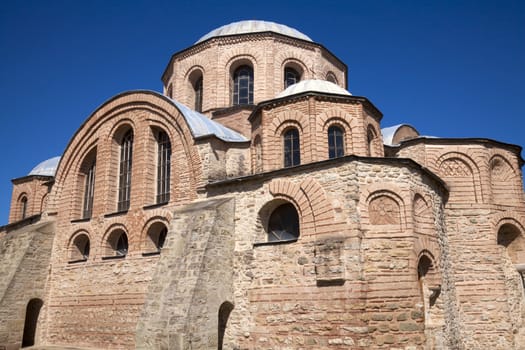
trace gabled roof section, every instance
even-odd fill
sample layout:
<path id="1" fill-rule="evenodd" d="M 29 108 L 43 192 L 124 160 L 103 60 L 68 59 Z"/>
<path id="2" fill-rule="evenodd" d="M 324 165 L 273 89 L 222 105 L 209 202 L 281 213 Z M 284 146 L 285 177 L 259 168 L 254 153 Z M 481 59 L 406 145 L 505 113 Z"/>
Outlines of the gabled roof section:
<path id="1" fill-rule="evenodd" d="M 249 140 L 242 135 L 226 127 L 221 124 L 210 119 L 204 115 L 191 109 L 180 102 L 170 99 L 170 100 L 177 108 L 181 113 L 187 122 L 192 134 L 195 138 L 199 138 L 209 136 L 215 136 L 220 139 L 227 142 L 248 142 Z"/>

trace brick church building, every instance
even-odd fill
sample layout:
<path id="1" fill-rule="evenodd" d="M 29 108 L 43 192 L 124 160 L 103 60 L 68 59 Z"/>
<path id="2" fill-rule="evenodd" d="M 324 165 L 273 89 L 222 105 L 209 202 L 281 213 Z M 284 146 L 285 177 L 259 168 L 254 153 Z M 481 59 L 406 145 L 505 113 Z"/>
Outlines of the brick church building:
<path id="1" fill-rule="evenodd" d="M 263 21 L 243 21 L 225 25 L 206 34 L 191 46 L 172 55 L 162 75 L 163 91 L 128 91 L 108 99 L 82 123 L 61 156 L 39 164 L 26 176 L 14 179 L 9 223 L 0 228 L 0 349 L 53 345 L 105 349 L 521 349 L 525 343 L 525 305 L 522 273 L 525 269 L 525 207 L 521 167 L 521 147 L 483 138 L 450 139 L 421 136 L 413 126 L 403 124 L 381 129 L 382 114 L 367 97 L 353 96 L 347 89 L 347 66 L 325 47 L 289 26 Z"/>

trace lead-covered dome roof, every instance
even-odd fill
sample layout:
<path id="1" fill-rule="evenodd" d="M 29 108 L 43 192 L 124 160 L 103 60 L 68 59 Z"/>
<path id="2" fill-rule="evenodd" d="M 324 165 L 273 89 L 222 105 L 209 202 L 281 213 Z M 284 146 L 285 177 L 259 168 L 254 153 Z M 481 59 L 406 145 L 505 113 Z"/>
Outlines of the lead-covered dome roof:
<path id="1" fill-rule="evenodd" d="M 280 98 L 301 93 L 306 92 L 315 92 L 335 94 L 346 95 L 350 96 L 352 94 L 345 89 L 331 82 L 323 80 L 311 79 L 313 80 L 304 80 L 290 86 L 278 94 L 275 98 Z"/>
<path id="2" fill-rule="evenodd" d="M 213 37 L 227 36 L 231 35 L 252 33 L 265 32 L 272 32 L 308 41 L 313 41 L 309 37 L 295 29 L 284 25 L 268 21 L 254 20 L 246 20 L 228 24 L 215 29 L 200 38 L 195 44 L 197 44 Z"/>
<path id="3" fill-rule="evenodd" d="M 55 176 L 55 173 L 59 162 L 61 157 L 57 156 L 46 160 L 40 163 L 32 169 L 28 175 L 29 176 L 35 175 L 36 176 Z"/>

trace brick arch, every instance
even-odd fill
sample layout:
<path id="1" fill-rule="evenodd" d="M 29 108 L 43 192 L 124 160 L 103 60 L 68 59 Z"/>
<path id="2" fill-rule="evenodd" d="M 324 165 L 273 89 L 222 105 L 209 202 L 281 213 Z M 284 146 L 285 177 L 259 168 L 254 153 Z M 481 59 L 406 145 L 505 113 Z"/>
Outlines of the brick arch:
<path id="1" fill-rule="evenodd" d="M 367 123 L 365 127 L 365 135 L 366 145 L 367 151 L 369 156 L 381 156 L 381 151 L 380 153 L 379 148 L 382 144 L 381 138 L 381 134 L 378 129 L 375 125 L 371 123 Z M 373 134 L 373 138 L 370 140 L 369 134 Z"/>
<path id="2" fill-rule="evenodd" d="M 310 178 L 304 180 L 298 184 L 285 179 L 273 180 L 269 185 L 269 192 L 276 198 L 282 198 L 294 203 L 299 210 L 299 214 L 301 219 L 301 235 L 309 236 L 327 233 L 331 233 L 331 229 L 327 223 L 333 223 L 335 217 L 332 206 L 328 200 L 325 192 L 321 185 L 315 180 Z"/>
<path id="3" fill-rule="evenodd" d="M 495 218 L 496 224 L 496 230 L 494 231 L 495 239 L 494 243 L 503 248 L 505 254 L 513 264 L 521 264 L 525 263 L 525 229 L 522 221 L 514 216 L 512 216 L 502 213 L 499 218 Z"/>
<path id="4" fill-rule="evenodd" d="M 492 222 L 493 232 L 495 232 L 495 239 L 497 238 L 497 234 L 501 227 L 506 224 L 510 224 L 516 227 L 520 231 L 522 235 L 525 235 L 525 217 L 521 215 L 517 215 L 515 212 L 509 211 L 497 214 L 493 217 Z"/>
<path id="5" fill-rule="evenodd" d="M 83 228 L 79 228 L 72 233 L 67 241 L 65 241 L 63 252 L 66 252 L 67 256 L 63 256 L 63 260 L 76 260 L 81 258 L 74 253 L 78 253 L 77 252 L 74 246 L 75 240 L 80 236 L 86 236 L 89 244 L 90 244 L 90 254 L 92 257 L 93 251 L 93 241 L 92 237 L 87 229 Z"/>
<path id="6" fill-rule="evenodd" d="M 268 158 L 271 163 L 271 169 L 281 168 L 283 165 L 283 148 L 282 133 L 288 128 L 295 127 L 299 130 L 301 160 L 301 164 L 309 160 L 304 156 L 309 153 L 307 147 L 309 144 L 309 136 L 307 132 L 308 128 L 308 117 L 299 112 L 290 110 L 279 113 L 272 121 L 267 131 L 269 136 L 263 145 L 263 154 L 275 155 L 271 158 Z"/>
<path id="7" fill-rule="evenodd" d="M 203 88 L 205 88 L 206 84 L 210 82 L 206 76 L 206 71 L 203 64 L 195 64 L 184 70 L 185 73 L 179 89 L 181 93 L 177 95 L 177 99 L 193 109 L 195 109 L 195 94 L 194 85 L 197 80 L 195 76 L 196 72 L 198 72 L 197 77 L 200 75 L 201 79 L 202 77 Z"/>
<path id="8" fill-rule="evenodd" d="M 223 75 L 219 73 L 222 68 L 224 75 L 224 80 L 222 81 L 223 87 L 218 86 L 216 91 L 223 91 L 223 104 L 226 106 L 230 106 L 232 101 L 231 92 L 231 82 L 234 69 L 231 68 L 238 63 L 237 62 L 245 60 L 250 62 L 252 66 L 254 75 L 254 103 L 259 100 L 259 96 L 257 96 L 258 88 L 258 84 L 262 84 L 264 80 L 263 66 L 264 58 L 261 52 L 255 50 L 247 49 L 235 48 L 220 58 L 217 67 L 218 70 L 217 75 L 219 77 Z"/>
<path id="9" fill-rule="evenodd" d="M 171 140 L 178 139 L 181 147 L 180 152 L 184 159 L 186 166 L 182 167 L 184 171 L 181 176 L 189 188 L 185 199 L 196 198 L 196 188 L 203 185 L 202 171 L 200 157 L 197 150 L 193 144 L 193 137 L 185 119 L 171 100 L 157 93 L 145 91 L 125 93 L 118 95 L 101 106 L 88 118 L 72 137 L 58 166 L 52 193 L 52 201 L 50 201 L 50 210 L 59 212 L 59 216 L 63 211 L 70 212 L 67 208 L 61 207 L 65 202 L 61 195 L 67 196 L 73 188 L 70 180 L 75 170 L 78 155 L 84 153 L 96 137 L 108 142 L 116 125 L 131 118 L 126 117 L 127 112 L 136 112 L 140 114 L 141 121 L 132 120 L 133 123 L 145 123 L 146 116 L 156 115 L 156 118 L 161 118 L 168 127 Z M 106 152 L 109 146 L 105 144 Z M 135 129 L 139 133 L 144 131 Z M 101 146 L 100 151 L 105 148 Z"/>
<path id="10" fill-rule="evenodd" d="M 119 220 L 119 218 L 112 218 L 104 224 L 103 233 L 99 238 L 100 239 L 97 243 L 97 247 L 99 250 L 99 256 L 106 256 L 108 240 L 111 234 L 116 230 L 121 230 L 125 232 L 127 237 L 128 243 L 128 254 L 137 252 L 139 247 L 137 243 L 138 239 L 137 234 L 133 232 L 128 229 L 128 225 Z"/>
<path id="11" fill-rule="evenodd" d="M 519 176 L 509 160 L 503 154 L 494 154 L 489 161 L 489 168 L 491 196 L 493 202 L 505 205 L 513 205 L 520 200 L 516 194 L 522 192 L 519 189 Z"/>
<path id="12" fill-rule="evenodd" d="M 433 213 L 432 206 L 428 203 L 431 203 L 431 198 L 420 193 L 416 192 L 413 197 L 412 204 L 412 212 L 413 228 L 415 233 L 435 235 L 435 229 Z"/>
<path id="13" fill-rule="evenodd" d="M 428 255 L 434 263 L 435 261 L 435 266 L 439 271 L 440 254 L 440 250 L 439 245 L 436 240 L 430 237 L 426 236 L 418 236 L 414 242 L 413 251 L 413 256 L 415 264 L 415 268 L 417 268 L 417 264 L 420 259 L 422 255 Z"/>
<path id="14" fill-rule="evenodd" d="M 318 133 L 317 137 L 318 141 L 318 145 L 325 145 L 326 147 L 321 147 L 318 151 L 318 159 L 326 159 L 328 154 L 327 150 L 326 134 L 329 126 L 333 124 L 339 124 L 344 128 L 345 136 L 345 154 L 354 154 L 359 147 L 357 143 L 359 139 L 358 130 L 359 123 L 357 118 L 343 109 L 335 107 L 324 111 L 316 118 L 316 129 Z"/>
<path id="15" fill-rule="evenodd" d="M 437 171 L 440 176 L 445 179 L 450 188 L 449 202 L 457 202 L 468 201 L 483 202 L 481 187 L 481 176 L 480 171 L 476 163 L 471 157 L 464 153 L 460 152 L 448 152 L 443 154 L 436 160 L 435 165 Z"/>
<path id="16" fill-rule="evenodd" d="M 140 250 L 143 252 L 150 250 L 152 250 L 151 241 L 148 236 L 150 228 L 154 225 L 158 223 L 162 223 L 166 228 L 169 233 L 169 224 L 172 218 L 170 211 L 162 209 L 158 209 L 151 212 L 145 220 L 142 226 L 140 237 Z"/>
<path id="17" fill-rule="evenodd" d="M 337 80 L 337 85 L 341 87 L 346 88 L 344 85 L 345 81 L 344 77 L 344 73 L 338 70 L 337 68 L 330 64 L 326 63 L 322 63 L 320 68 L 317 74 L 316 75 L 316 79 L 326 80 L 326 78 L 329 73 L 333 73 L 333 74 Z"/>
<path id="18" fill-rule="evenodd" d="M 412 224 L 412 220 L 411 215 L 407 215 L 407 208 L 411 208 L 411 200 L 409 191 L 404 191 L 394 183 L 376 183 L 370 185 L 361 193 L 360 202 L 361 219 L 365 227 L 371 228 L 373 227 L 378 228 L 383 226 L 385 229 L 406 230 L 408 226 Z M 372 224 L 373 220 L 370 217 L 370 205 L 373 200 L 382 197 L 386 197 L 396 203 L 399 209 L 399 223 L 389 224 Z"/>
<path id="19" fill-rule="evenodd" d="M 310 68 L 313 66 L 313 62 L 308 55 L 304 55 L 296 50 L 282 50 L 276 55 L 275 59 L 276 65 L 279 70 L 277 77 L 281 78 L 283 77 L 284 69 L 287 64 L 292 62 L 297 64 L 302 67 L 303 73 L 302 80 L 313 79 L 313 74 Z"/>

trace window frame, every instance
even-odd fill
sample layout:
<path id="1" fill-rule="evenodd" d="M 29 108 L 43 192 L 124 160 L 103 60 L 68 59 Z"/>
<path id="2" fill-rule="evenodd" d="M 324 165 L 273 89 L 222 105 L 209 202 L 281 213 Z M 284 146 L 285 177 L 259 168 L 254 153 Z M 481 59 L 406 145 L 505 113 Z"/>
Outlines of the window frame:
<path id="1" fill-rule="evenodd" d="M 130 206 L 131 192 L 132 161 L 134 134 L 132 129 L 128 129 L 124 134 L 120 143 L 119 173 L 118 197 L 117 204 L 117 211 L 119 212 L 128 210 Z"/>
<path id="2" fill-rule="evenodd" d="M 300 135 L 299 130 L 295 127 L 290 127 L 285 130 L 282 137 L 283 141 L 283 167 L 289 167 L 296 166 L 301 164 L 301 152 Z"/>
<path id="3" fill-rule="evenodd" d="M 254 97 L 254 70 L 252 66 L 248 64 L 242 64 L 233 71 L 232 78 L 232 106 L 245 105 L 253 105 Z M 245 70 L 247 73 L 241 75 Z"/>
<path id="4" fill-rule="evenodd" d="M 156 204 L 161 204 L 169 202 L 170 198 L 171 165 L 172 149 L 171 142 L 168 134 L 163 130 L 159 130 L 155 133 L 157 144 L 157 162 L 156 167 L 157 171 L 156 182 L 156 191 L 155 200 Z"/>
<path id="5" fill-rule="evenodd" d="M 328 139 L 328 155 L 329 159 L 341 157 L 345 155 L 345 130 L 340 126 L 336 124 L 333 124 L 328 127 L 327 133 Z M 339 134 L 336 133 L 339 132 Z"/>
<path id="6" fill-rule="evenodd" d="M 84 188 L 84 193 L 82 209 L 82 219 L 87 219 L 91 218 L 92 214 L 94 198 L 95 177 L 96 171 L 96 159 L 97 158 L 93 159 L 84 175 L 85 175 Z"/>
<path id="7" fill-rule="evenodd" d="M 284 69 L 284 89 L 288 88 L 288 87 L 301 81 L 301 76 L 300 72 L 296 69 L 290 66 L 286 66 Z M 294 75 L 292 76 L 294 77 L 290 76 L 289 75 Z"/>

